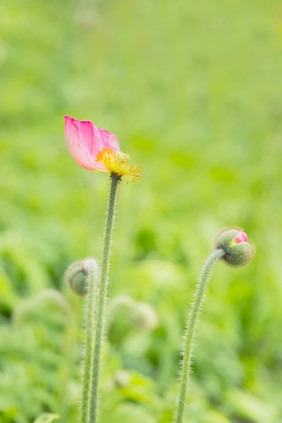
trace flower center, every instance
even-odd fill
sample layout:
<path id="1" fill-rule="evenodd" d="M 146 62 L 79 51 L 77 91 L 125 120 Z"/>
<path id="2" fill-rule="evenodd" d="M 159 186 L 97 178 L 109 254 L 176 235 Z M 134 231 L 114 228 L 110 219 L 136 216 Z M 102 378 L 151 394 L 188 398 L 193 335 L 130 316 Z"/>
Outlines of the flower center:
<path id="1" fill-rule="evenodd" d="M 106 167 L 111 175 L 115 175 L 116 177 L 120 178 L 124 176 L 127 182 L 131 181 L 135 181 L 137 179 L 141 178 L 141 169 L 129 163 L 130 157 L 127 153 L 119 152 L 115 153 L 110 149 L 105 148 L 99 152 L 96 156 L 96 161 L 101 163 L 105 167 Z"/>

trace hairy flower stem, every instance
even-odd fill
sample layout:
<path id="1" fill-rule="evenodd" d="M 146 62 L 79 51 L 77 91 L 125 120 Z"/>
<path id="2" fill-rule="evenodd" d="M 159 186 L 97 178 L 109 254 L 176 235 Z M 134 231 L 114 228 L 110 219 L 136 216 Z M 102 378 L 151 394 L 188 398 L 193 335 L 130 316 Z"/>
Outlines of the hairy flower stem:
<path id="1" fill-rule="evenodd" d="M 85 346 L 83 370 L 82 395 L 80 417 L 80 423 L 89 423 L 90 407 L 90 401 L 92 385 L 92 366 L 95 337 L 97 302 L 97 297 L 99 290 L 99 273 L 97 261 L 91 258 L 86 260 L 85 264 L 87 277 L 87 291 L 85 311 Z"/>
<path id="2" fill-rule="evenodd" d="M 111 177 L 112 178 L 105 229 L 103 251 L 101 267 L 101 275 L 97 307 L 95 341 L 93 354 L 92 375 L 92 390 L 90 400 L 90 404 L 89 423 L 97 423 L 98 419 L 98 401 L 100 380 L 101 368 L 101 358 L 104 330 L 104 319 L 106 300 L 108 280 L 109 264 L 111 245 L 115 211 L 117 190 L 120 179 L 113 174 Z"/>
<path id="3" fill-rule="evenodd" d="M 182 423 L 187 400 L 189 377 L 191 362 L 192 349 L 193 345 L 193 340 L 195 333 L 197 323 L 201 309 L 201 307 L 205 294 L 210 274 L 213 267 L 217 260 L 224 256 L 224 252 L 222 249 L 217 249 L 210 255 L 204 265 L 197 287 L 192 307 L 190 312 L 186 329 L 184 345 L 184 353 L 181 372 L 180 387 L 176 417 L 176 423 Z"/>

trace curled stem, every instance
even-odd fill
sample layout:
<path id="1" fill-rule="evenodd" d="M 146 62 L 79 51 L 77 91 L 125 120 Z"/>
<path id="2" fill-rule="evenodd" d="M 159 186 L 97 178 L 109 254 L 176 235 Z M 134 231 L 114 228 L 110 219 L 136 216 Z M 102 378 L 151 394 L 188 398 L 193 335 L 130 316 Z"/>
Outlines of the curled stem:
<path id="1" fill-rule="evenodd" d="M 109 263 L 113 228 L 117 194 L 117 190 L 120 179 L 113 174 L 111 177 L 112 178 L 111 185 L 106 222 L 104 237 L 103 251 L 101 267 L 101 274 L 98 298 L 97 306 L 95 338 L 92 365 L 92 387 L 90 399 L 89 414 L 89 423 L 97 423 L 98 419 L 98 402 L 101 368 L 101 357 L 104 332 L 104 318 L 106 301 L 108 280 Z"/>
<path id="2" fill-rule="evenodd" d="M 85 347 L 83 369 L 82 394 L 80 417 L 80 423 L 88 423 L 90 416 L 90 401 L 92 385 L 92 367 L 94 347 L 95 337 L 96 316 L 97 304 L 96 304 L 99 287 L 99 269 L 96 260 L 90 258 L 85 261 L 87 280 L 87 291 L 85 311 Z"/>
<path id="3" fill-rule="evenodd" d="M 224 253 L 223 249 L 217 249 L 210 255 L 204 265 L 197 287 L 193 304 L 188 319 L 185 335 L 184 348 L 184 352 L 181 372 L 180 385 L 176 417 L 176 423 L 182 423 L 183 421 L 187 399 L 189 378 L 191 363 L 191 359 L 194 335 L 202 304 L 206 290 L 210 275 L 212 269 L 217 260 L 223 257 Z"/>

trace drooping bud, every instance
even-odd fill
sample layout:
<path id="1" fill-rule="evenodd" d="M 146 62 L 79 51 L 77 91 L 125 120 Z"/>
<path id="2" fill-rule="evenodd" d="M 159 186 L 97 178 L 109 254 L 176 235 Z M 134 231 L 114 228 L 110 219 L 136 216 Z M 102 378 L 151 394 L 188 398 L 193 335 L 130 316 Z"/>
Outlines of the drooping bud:
<path id="1" fill-rule="evenodd" d="M 240 228 L 235 227 L 233 228 L 228 228 L 219 233 L 215 241 L 215 245 L 216 249 L 223 249 L 224 253 L 222 260 L 233 266 L 242 266 L 247 264 L 252 258 L 254 254 L 254 249 L 253 244 L 249 241 L 246 233 Z"/>
<path id="2" fill-rule="evenodd" d="M 139 330 L 150 331 L 155 329 L 158 323 L 158 319 L 155 311 L 149 304 L 142 302 L 136 302 L 134 308 L 132 308 L 130 317 L 133 325 Z"/>
<path id="3" fill-rule="evenodd" d="M 93 259 L 85 259 L 85 260 L 72 263 L 68 268 L 65 273 L 65 282 L 69 285 L 73 292 L 77 294 L 79 296 L 85 296 L 87 293 L 88 288 L 87 283 L 88 268 L 87 264 L 89 260 L 95 260 Z"/>
<path id="4" fill-rule="evenodd" d="M 34 297 L 30 297 L 19 303 L 19 305 L 14 309 L 13 318 L 14 323 L 19 324 L 27 322 L 38 322 L 45 319 L 48 320 L 48 324 L 51 326 L 53 321 L 57 321 L 61 318 L 58 316 L 64 316 L 64 318 L 71 313 L 71 310 L 68 302 L 64 296 L 58 291 L 53 289 L 45 289 L 35 296 Z M 49 317 L 52 316 L 57 316 L 55 320 L 50 320 Z"/>
<path id="5" fill-rule="evenodd" d="M 129 385 L 130 381 L 130 374 L 128 371 L 121 369 L 116 373 L 116 374 L 114 378 L 114 382 L 116 386 L 116 387 L 120 387 L 123 388 Z"/>

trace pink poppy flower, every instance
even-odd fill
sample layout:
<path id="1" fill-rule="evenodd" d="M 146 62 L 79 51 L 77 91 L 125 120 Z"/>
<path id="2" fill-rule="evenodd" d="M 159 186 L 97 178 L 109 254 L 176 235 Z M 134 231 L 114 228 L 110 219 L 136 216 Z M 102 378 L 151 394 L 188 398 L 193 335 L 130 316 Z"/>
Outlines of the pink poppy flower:
<path id="1" fill-rule="evenodd" d="M 106 172 L 110 171 L 97 160 L 96 157 L 103 149 L 111 150 L 113 153 L 120 152 L 120 148 L 117 136 L 97 127 L 90 121 L 80 121 L 65 115 L 65 136 L 67 145 L 71 155 L 78 164 L 88 170 Z"/>
<path id="2" fill-rule="evenodd" d="M 106 130 L 100 129 L 94 125 L 92 121 L 80 121 L 65 115 L 65 136 L 67 145 L 71 155 L 78 164 L 87 170 L 103 172 L 109 173 L 120 179 L 123 175 L 127 181 L 131 180 L 135 180 L 141 177 L 141 169 L 129 164 L 129 155 L 121 152 L 117 136 L 111 133 Z"/>

